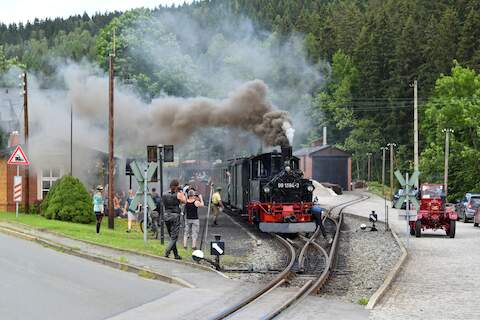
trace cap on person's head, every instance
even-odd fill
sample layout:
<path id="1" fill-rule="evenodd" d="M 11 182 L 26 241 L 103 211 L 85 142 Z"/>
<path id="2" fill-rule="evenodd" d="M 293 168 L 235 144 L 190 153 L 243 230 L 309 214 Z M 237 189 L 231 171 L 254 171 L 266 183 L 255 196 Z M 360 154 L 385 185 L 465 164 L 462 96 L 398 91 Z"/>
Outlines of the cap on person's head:
<path id="1" fill-rule="evenodd" d="M 219 186 L 215 188 L 216 191 L 220 191 L 223 189 Z"/>
<path id="2" fill-rule="evenodd" d="M 103 191 L 103 189 L 104 189 L 102 185 L 98 185 L 96 189 L 98 191 Z"/>
<path id="3" fill-rule="evenodd" d="M 195 191 L 193 190 L 189 190 L 188 192 L 188 196 L 191 197 L 195 196 Z"/>

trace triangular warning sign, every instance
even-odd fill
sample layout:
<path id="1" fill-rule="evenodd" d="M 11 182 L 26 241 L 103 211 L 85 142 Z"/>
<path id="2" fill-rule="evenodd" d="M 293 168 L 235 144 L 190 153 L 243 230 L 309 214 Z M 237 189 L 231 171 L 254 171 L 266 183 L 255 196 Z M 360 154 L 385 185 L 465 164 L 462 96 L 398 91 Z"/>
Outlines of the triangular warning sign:
<path id="1" fill-rule="evenodd" d="M 10 157 L 7 163 L 13 165 L 29 165 L 30 163 L 27 158 L 25 154 L 20 145 L 18 145 L 15 150 Z"/>

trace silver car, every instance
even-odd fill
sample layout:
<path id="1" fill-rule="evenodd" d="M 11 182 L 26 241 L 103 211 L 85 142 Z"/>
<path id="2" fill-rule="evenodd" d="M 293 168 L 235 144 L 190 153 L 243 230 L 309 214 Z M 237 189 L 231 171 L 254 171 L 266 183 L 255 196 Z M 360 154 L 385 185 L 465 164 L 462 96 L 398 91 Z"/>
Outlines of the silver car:
<path id="1" fill-rule="evenodd" d="M 477 209 L 480 205 L 480 193 L 466 193 L 465 197 L 459 202 L 456 205 L 456 210 L 459 218 L 458 219 L 464 221 L 462 222 L 467 222 L 472 219 L 474 218 L 475 213 Z"/>

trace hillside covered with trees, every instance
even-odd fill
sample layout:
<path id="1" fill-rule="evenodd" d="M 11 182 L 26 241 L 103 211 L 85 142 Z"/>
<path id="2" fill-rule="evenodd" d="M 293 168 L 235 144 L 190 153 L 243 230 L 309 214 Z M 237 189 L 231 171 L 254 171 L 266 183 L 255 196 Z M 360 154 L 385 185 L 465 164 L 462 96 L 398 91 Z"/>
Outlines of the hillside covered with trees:
<path id="1" fill-rule="evenodd" d="M 476 0 L 250 0 L 211 0 L 152 10 L 143 9 L 90 16 L 83 14 L 66 19 L 40 20 L 25 24 L 0 25 L 0 72 L 5 72 L 11 64 L 18 64 L 33 72 L 44 74 L 46 79 L 55 72 L 56 65 L 69 60 L 94 62 L 107 69 L 106 57 L 112 50 L 114 28 L 117 39 L 115 47 L 117 56 L 116 75 L 135 88 L 146 101 L 162 95 L 191 96 L 198 95 L 221 96 L 223 87 L 212 88 L 209 81 L 192 75 L 215 73 L 223 68 L 229 68 L 240 80 L 260 75 L 279 94 L 272 100 L 300 106 L 310 122 L 307 132 L 301 132 L 296 139 L 297 147 L 320 138 L 323 125 L 329 128 L 329 142 L 352 153 L 360 170 L 354 172 L 355 177 L 366 178 L 366 153 L 374 153 L 374 175 L 377 179 L 381 171 L 380 147 L 391 141 L 397 144 L 396 165 L 401 170 L 412 170 L 413 154 L 413 80 L 417 80 L 419 86 L 421 167 L 423 180 L 441 180 L 443 175 L 443 127 L 456 130 L 452 137 L 451 179 L 452 197 L 456 197 L 462 192 L 480 189 L 475 173 L 480 171 L 478 136 L 480 132 L 478 117 L 480 113 L 480 2 Z M 247 68 L 235 48 L 246 39 L 255 41 L 255 48 L 267 48 L 275 64 L 269 68 L 269 74 Z M 153 23 L 155 17 L 165 17 L 166 13 L 187 17 L 202 33 L 187 33 L 188 25 L 178 21 L 163 20 L 161 25 Z M 155 50 L 157 40 L 170 51 L 159 53 L 163 60 L 154 57 L 138 59 L 138 51 Z M 242 26 L 237 29 L 226 27 L 225 21 Z M 295 95 L 297 85 L 309 95 Z M 244 26 L 244 19 L 251 21 L 254 29 Z M 283 58 L 286 52 L 292 52 L 292 59 Z M 307 65 L 294 64 L 304 58 Z"/>

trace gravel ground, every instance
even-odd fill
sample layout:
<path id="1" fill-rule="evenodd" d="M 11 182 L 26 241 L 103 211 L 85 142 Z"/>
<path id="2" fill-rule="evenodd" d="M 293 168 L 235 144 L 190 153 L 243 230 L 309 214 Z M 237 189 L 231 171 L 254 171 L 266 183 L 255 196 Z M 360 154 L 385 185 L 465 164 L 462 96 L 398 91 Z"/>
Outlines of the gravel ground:
<path id="1" fill-rule="evenodd" d="M 383 223 L 377 223 L 378 232 L 363 231 L 359 228 L 360 224 L 365 223 L 369 225 L 364 218 L 349 215 L 345 215 L 343 228 L 341 232 L 340 244 L 337 263 L 333 273 L 320 293 L 321 296 L 335 297 L 345 301 L 356 303 L 361 299 L 368 299 L 382 284 L 387 275 L 397 262 L 401 254 L 401 251 L 392 235 L 383 231 L 384 229 Z"/>

